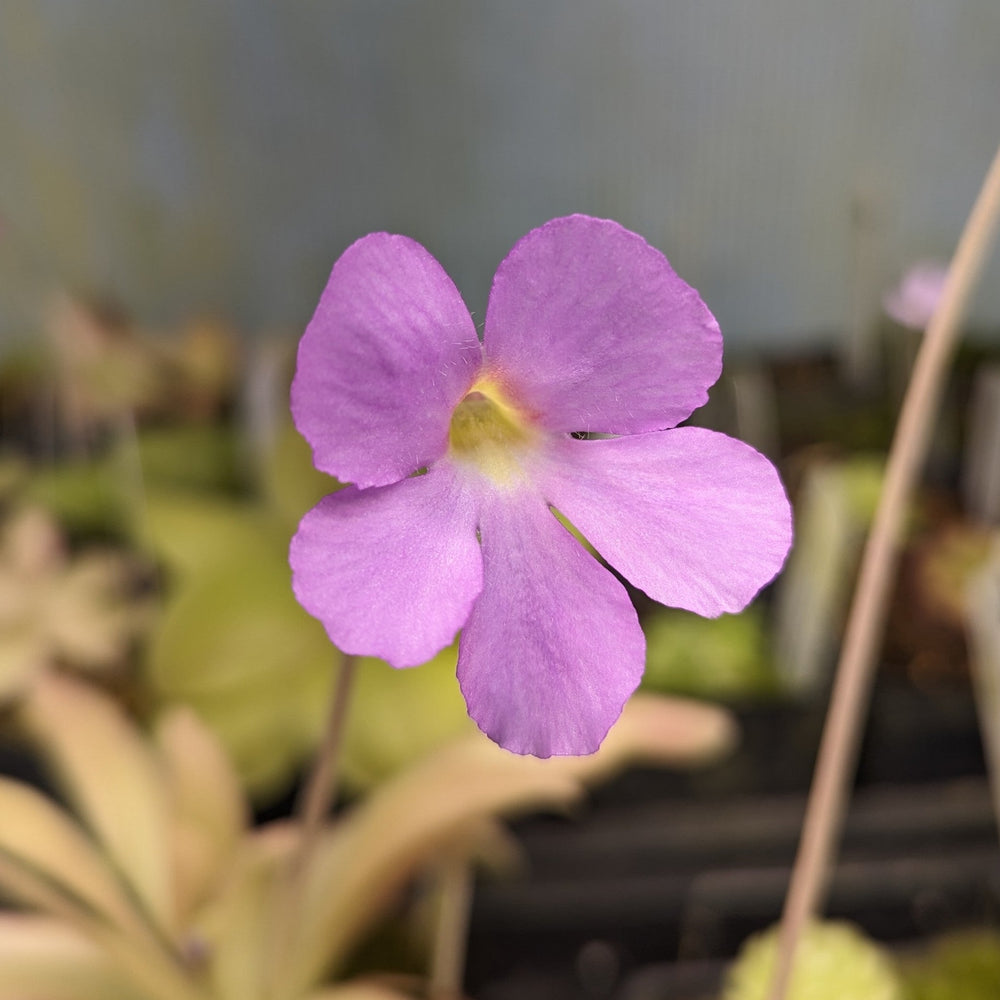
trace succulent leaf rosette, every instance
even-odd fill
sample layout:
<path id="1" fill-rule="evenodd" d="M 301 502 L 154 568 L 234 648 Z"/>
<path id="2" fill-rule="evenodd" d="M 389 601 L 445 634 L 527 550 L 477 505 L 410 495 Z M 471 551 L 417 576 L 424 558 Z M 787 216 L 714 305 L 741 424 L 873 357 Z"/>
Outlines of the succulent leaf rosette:
<path id="1" fill-rule="evenodd" d="M 311 445 L 316 467 L 351 485 L 325 498 L 303 518 L 289 550 L 295 595 L 346 654 L 379 656 L 398 668 L 423 664 L 461 632 L 457 673 L 470 715 L 488 736 L 511 751 L 540 757 L 594 752 L 642 677 L 646 642 L 626 589 L 554 515 L 560 513 L 610 566 L 656 601 L 709 616 L 741 610 L 780 570 L 792 539 L 789 503 L 773 464 L 747 445 L 707 429 L 677 426 L 702 404 L 721 371 L 722 342 L 718 325 L 700 297 L 644 239 L 613 222 L 578 215 L 553 220 L 521 238 L 501 264 L 493 281 L 481 339 L 455 285 L 425 248 L 407 237 L 376 232 L 357 241 L 338 259 L 299 348 L 291 402 L 295 425 Z"/>
<path id="2" fill-rule="evenodd" d="M 299 826 L 284 819 L 255 824 L 231 760 L 191 708 L 176 705 L 157 715 L 151 732 L 144 730 L 105 691 L 50 671 L 40 676 L 20 705 L 22 725 L 44 755 L 61 795 L 58 802 L 30 784 L 0 774 L 0 886 L 6 906 L 0 914 L 0 998 L 7 1000 L 400 1000 L 426 995 L 422 977 L 361 975 L 352 959 L 357 947 L 389 913 L 407 912 L 406 891 L 416 877 L 432 881 L 444 860 L 464 864 L 497 857 L 506 840 L 495 824 L 499 817 L 540 808 L 568 809 L 591 786 L 633 762 L 666 765 L 694 764 L 724 752 L 733 741 L 733 721 L 719 708 L 638 694 L 595 756 L 539 761 L 502 752 L 476 734 L 465 735 L 408 767 L 322 827 L 305 892 L 297 909 L 298 933 L 287 934 L 284 887 L 299 841 Z"/>

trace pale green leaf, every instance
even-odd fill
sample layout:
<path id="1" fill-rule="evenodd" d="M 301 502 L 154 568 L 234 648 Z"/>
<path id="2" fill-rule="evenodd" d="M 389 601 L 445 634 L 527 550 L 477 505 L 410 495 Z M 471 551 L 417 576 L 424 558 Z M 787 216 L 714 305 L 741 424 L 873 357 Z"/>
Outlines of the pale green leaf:
<path id="1" fill-rule="evenodd" d="M 231 427 L 219 424 L 191 423 L 142 430 L 138 437 L 139 458 L 146 488 L 166 487 L 214 492 L 231 491 L 241 486 L 242 476 L 239 442 Z"/>
<path id="2" fill-rule="evenodd" d="M 596 754 L 578 757 L 555 757 L 539 762 L 542 766 L 573 775 L 588 785 L 607 779 L 630 764 L 638 763 L 668 767 L 698 767 L 719 758 L 735 748 L 739 735 L 736 719 L 728 710 L 713 704 L 684 698 L 638 693 L 631 698 Z"/>
<path id="3" fill-rule="evenodd" d="M 316 983 L 327 968 L 336 966 L 406 880 L 454 835 L 460 835 L 475 818 L 543 806 L 564 807 L 580 795 L 580 783 L 568 772 L 545 767 L 544 762 L 507 753 L 477 733 L 435 753 L 374 790 L 365 801 L 332 831 L 322 846 L 300 910 L 298 947 L 289 960 L 290 996 Z"/>
<path id="4" fill-rule="evenodd" d="M 151 507 L 149 522 L 158 545 L 176 568 L 162 619 L 149 651 L 153 684 L 164 701 L 189 703 L 220 738 L 246 784 L 259 797 L 279 787 L 315 746 L 324 721 L 326 699 L 337 659 L 321 625 L 305 613 L 292 596 L 287 558 L 288 531 L 256 509 L 232 503 L 202 503 L 189 499 L 160 497 Z"/>
<path id="5" fill-rule="evenodd" d="M 908 950 L 901 969 L 904 981 L 906 1000 L 996 1000 L 1000 978 L 1000 937 L 995 929 L 971 928 L 967 930 L 949 932 L 915 951 Z"/>
<path id="6" fill-rule="evenodd" d="M 362 659 L 357 666 L 342 753 L 342 767 L 345 781 L 353 787 L 368 787 L 387 778 L 431 751 L 459 737 L 475 731 L 456 679 L 457 647 L 453 645 L 443 650 L 429 662 L 413 670 L 398 670 L 378 659 Z"/>
<path id="7" fill-rule="evenodd" d="M 296 431 L 290 419 L 285 419 L 275 428 L 274 439 L 270 448 L 262 457 L 260 468 L 263 492 L 275 512 L 287 525 L 294 527 L 305 513 L 325 496 L 341 488 L 341 483 L 314 468 L 310 446 Z"/>
<path id="8" fill-rule="evenodd" d="M 121 927 L 135 927 L 139 921 L 106 862 L 76 824 L 63 811 L 35 789 L 11 779 L 0 777 L 0 861 L 0 885 L 26 901 L 62 914 L 98 915 Z"/>
<path id="9" fill-rule="evenodd" d="M 658 609 L 643 623 L 647 643 L 646 668 L 642 682 L 643 690 L 718 699 L 772 696 L 781 688 L 768 644 L 768 627 L 759 605 L 752 605 L 739 614 L 708 618 L 677 609 Z"/>
<path id="10" fill-rule="evenodd" d="M 353 980 L 309 994 L 306 1000 L 411 1000 L 422 995 L 419 990 L 405 991 L 386 982 L 372 979 Z"/>
<path id="11" fill-rule="evenodd" d="M 263 547 L 287 551 L 288 531 L 275 525 L 274 519 L 262 508 L 251 503 L 232 500 L 220 495 L 204 495 L 161 487 L 149 489 L 146 496 L 146 521 L 152 543 L 182 580 L 184 575 L 229 558 L 237 558 L 243 551 L 243 544 L 251 544 L 255 553 Z"/>
<path id="12" fill-rule="evenodd" d="M 222 1000 L 261 1000 L 265 995 L 272 971 L 274 922 L 273 917 L 278 877 L 285 873 L 294 838 L 292 828 L 285 824 L 273 824 L 244 839 L 224 886 L 200 915 L 197 927 L 199 933 L 208 944 L 212 957 L 210 972 L 214 993 Z"/>
<path id="13" fill-rule="evenodd" d="M 0 998 L 43 998 L 47 1000 L 148 1000 L 148 995 L 137 990 L 93 943 L 71 927 L 59 921 L 30 914 L 0 913 Z"/>
<path id="14" fill-rule="evenodd" d="M 711 760 L 735 746 L 737 731 L 731 715 L 718 707 L 688 700 L 635 695 L 597 753 L 586 757 L 555 757 L 544 760 L 510 754 L 477 733 L 438 751 L 379 787 L 334 829 L 320 852 L 302 909 L 302 949 L 293 962 L 296 988 L 305 989 L 329 967 L 335 968 L 399 886 L 440 848 L 465 832 L 476 819 L 542 807 L 563 807 L 581 794 L 584 784 L 604 779 L 632 762 L 688 767 Z"/>
<path id="15" fill-rule="evenodd" d="M 176 913 L 181 926 L 220 883 L 226 874 L 248 820 L 247 811 L 238 778 L 218 741 L 190 709 L 179 707 L 167 711 L 156 725 L 156 741 L 160 750 L 169 799 L 172 846 L 172 879 Z"/>
<path id="16" fill-rule="evenodd" d="M 62 463 L 35 470 L 25 486 L 24 495 L 26 499 L 41 504 L 64 525 L 82 533 L 103 533 L 120 536 L 124 525 L 128 525 L 134 518 L 130 493 L 127 482 L 114 462 L 104 458 L 97 461 L 81 460 Z"/>
<path id="17" fill-rule="evenodd" d="M 79 681 L 52 674 L 40 679 L 23 707 L 26 717 L 55 766 L 70 799 L 150 913 L 165 926 L 172 926 L 166 818 L 166 790 L 157 763 L 140 733 L 115 703 Z"/>
<path id="18" fill-rule="evenodd" d="M 795 965 L 786 994 L 788 1000 L 904 1000 L 903 984 L 890 955 L 856 926 L 842 921 L 814 921 L 804 929 L 796 954 Z M 728 970 L 723 991 L 723 1000 L 768 1000 L 777 960 L 779 935 L 778 928 L 774 927 L 745 941 L 736 960 Z"/>

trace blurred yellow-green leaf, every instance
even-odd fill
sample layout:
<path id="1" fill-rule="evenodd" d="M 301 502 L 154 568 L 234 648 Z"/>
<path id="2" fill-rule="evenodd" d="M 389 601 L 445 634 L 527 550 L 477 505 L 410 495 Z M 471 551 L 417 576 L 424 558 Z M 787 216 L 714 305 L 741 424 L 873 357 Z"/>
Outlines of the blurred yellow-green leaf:
<path id="1" fill-rule="evenodd" d="M 245 484 L 239 440 L 234 430 L 227 425 L 192 423 L 165 426 L 143 430 L 137 438 L 143 480 L 147 489 L 165 487 L 223 493 L 232 492 Z"/>
<path id="2" fill-rule="evenodd" d="M 343 750 L 343 773 L 349 784 L 362 787 L 383 780 L 438 747 L 461 735 L 476 731 L 469 717 L 456 677 L 457 644 L 444 650 L 426 664 L 412 669 L 399 670 L 378 659 L 364 659 L 358 664 Z"/>
<path id="3" fill-rule="evenodd" d="M 293 830 L 289 825 L 271 825 L 256 831 L 243 841 L 235 855 L 229 877 L 199 916 L 198 924 L 199 934 L 211 949 L 212 961 L 209 972 L 214 994 L 221 1000 L 255 1000 L 265 995 L 273 959 L 274 905 L 279 896 L 277 889 L 280 877 L 286 874 L 291 849 L 295 842 Z"/>
<path id="4" fill-rule="evenodd" d="M 289 418 L 285 416 L 274 430 L 274 439 L 263 455 L 260 471 L 263 495 L 279 517 L 290 526 L 296 525 L 303 515 L 325 496 L 341 488 L 343 484 L 313 467 L 311 448 L 297 431 Z"/>
<path id="5" fill-rule="evenodd" d="M 292 956 L 297 988 L 304 990 L 328 968 L 336 969 L 363 929 L 378 915 L 388 897 L 421 862 L 463 835 L 470 823 L 485 817 L 566 805 L 579 798 L 588 782 L 603 780 L 630 761 L 691 764 L 725 751 L 735 743 L 735 730 L 730 716 L 717 707 L 639 695 L 631 701 L 599 750 L 588 757 L 555 757 L 545 760 L 511 754 L 477 732 L 452 742 L 405 769 L 373 791 L 328 837 L 317 859 L 315 876 L 302 903 L 300 950 Z"/>
<path id="6" fill-rule="evenodd" d="M 673 609 L 656 609 L 643 623 L 647 641 L 647 663 L 642 685 L 645 690 L 719 699 L 729 699 L 773 694 L 779 687 L 768 645 L 766 626 L 760 608 L 752 606 L 739 615 L 725 615 L 712 619 Z"/>
<path id="7" fill-rule="evenodd" d="M 292 596 L 287 558 L 288 531 L 253 505 L 164 494 L 150 496 L 148 525 L 153 543 L 167 561 L 167 590 L 161 623 L 149 647 L 150 676 L 160 700 L 190 704 L 222 740 L 244 780 L 255 794 L 264 795 L 278 788 L 315 745 L 325 716 L 325 703 L 338 657 L 321 626 L 301 609 Z"/>
<path id="8" fill-rule="evenodd" d="M 71 531 L 80 534 L 95 534 L 107 536 L 122 536 L 135 522 L 134 499 L 123 470 L 114 459 L 105 456 L 98 459 L 80 459 L 34 469 L 22 485 L 25 499 L 43 506 Z"/>
<path id="9" fill-rule="evenodd" d="M 60 913 L 82 915 L 101 914 L 122 927 L 135 926 L 136 916 L 108 865 L 67 814 L 39 792 L 19 782 L 0 777 L 0 881 L 3 885 L 25 901 L 50 910 L 53 903 Z"/>
<path id="10" fill-rule="evenodd" d="M 386 983 L 375 980 L 360 980 L 342 984 L 309 994 L 307 1000 L 412 1000 L 416 996 L 420 996 L 419 992 L 404 992 Z"/>
<path id="11" fill-rule="evenodd" d="M 166 841 L 167 803 L 159 768 L 148 746 L 115 703 L 79 682 L 52 674 L 38 680 L 24 706 L 23 713 L 55 769 L 65 793 L 147 909 L 166 927 L 171 923 L 169 860 Z"/>
<path id="12" fill-rule="evenodd" d="M 149 994 L 136 990 L 97 946 L 67 924 L 48 917 L 21 913 L 2 913 L 0 917 L 0 996 L 7 998 L 43 998 L 47 1000 L 149 1000 Z"/>
<path id="13" fill-rule="evenodd" d="M 852 924 L 838 921 L 816 922 L 806 928 L 799 943 L 795 965 L 787 993 L 788 1000 L 904 1000 L 903 985 L 889 954 Z M 769 994 L 777 954 L 778 936 L 777 927 L 746 940 L 727 977 L 722 1000 L 766 1000 Z"/>
<path id="14" fill-rule="evenodd" d="M 1000 993 L 1000 935 L 996 931 L 976 930 L 951 935 L 933 944 L 928 952 L 906 962 L 902 967 L 906 986 L 906 1000 L 994 1000 Z"/>
<path id="15" fill-rule="evenodd" d="M 168 802 L 172 890 L 178 925 L 184 925 L 220 884 L 249 820 L 248 811 L 236 773 L 218 742 L 189 708 L 181 706 L 166 712 L 158 721 L 155 734 Z"/>

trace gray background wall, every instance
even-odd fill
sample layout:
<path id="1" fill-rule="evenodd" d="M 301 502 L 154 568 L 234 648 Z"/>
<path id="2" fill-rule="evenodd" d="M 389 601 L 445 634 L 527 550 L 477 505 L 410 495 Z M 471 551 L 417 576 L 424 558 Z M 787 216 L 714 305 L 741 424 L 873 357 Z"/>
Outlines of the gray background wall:
<path id="1" fill-rule="evenodd" d="M 29 329 L 42 294 L 59 284 L 112 291 L 147 324 L 168 324 L 194 311 L 219 310 L 251 333 L 304 324 L 335 256 L 356 236 L 385 227 L 422 240 L 451 271 L 474 311 L 481 315 L 493 268 L 519 234 L 550 217 L 572 211 L 615 217 L 660 246 L 715 310 L 732 346 L 788 348 L 842 329 L 856 307 L 871 315 L 882 287 L 914 258 L 950 253 L 1000 135 L 1000 3 L 995 0 L 612 0 L 172 0 L 1 0 L 0 5 L 0 334 Z M 980 320 L 1000 323 L 1000 268 L 994 259 L 976 308 Z"/>

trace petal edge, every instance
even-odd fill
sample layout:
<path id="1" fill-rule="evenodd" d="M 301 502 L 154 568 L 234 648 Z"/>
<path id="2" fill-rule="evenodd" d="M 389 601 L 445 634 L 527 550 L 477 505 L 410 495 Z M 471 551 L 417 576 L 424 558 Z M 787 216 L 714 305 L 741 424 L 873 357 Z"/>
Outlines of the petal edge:
<path id="1" fill-rule="evenodd" d="M 522 237 L 499 266 L 491 289 L 483 334 L 487 362 L 526 408 L 535 413 L 548 429 L 566 433 L 583 431 L 628 434 L 673 427 L 707 401 L 707 390 L 721 374 L 722 342 L 718 324 L 695 290 L 677 275 L 664 255 L 638 235 L 612 221 L 577 215 L 554 219 Z"/>
<path id="2" fill-rule="evenodd" d="M 537 756 L 584 755 L 596 751 L 642 677 L 645 641 L 633 606 L 621 584 L 562 527 L 539 495 L 514 498 L 509 494 L 485 506 L 480 520 L 484 566 L 484 585 L 460 639 L 457 675 L 472 718 L 490 738 L 512 752 Z"/>
<path id="3" fill-rule="evenodd" d="M 426 474 L 387 486 L 361 490 L 351 486 L 327 497 L 304 516 L 289 548 L 293 590 L 300 605 L 322 622 L 332 642 L 345 653 L 380 657 L 397 667 L 417 666 L 449 644 L 465 621 L 482 585 L 482 560 L 476 538 L 476 506 L 447 467 L 437 467 Z"/>
<path id="4" fill-rule="evenodd" d="M 605 440 L 560 442 L 551 454 L 551 462 L 541 473 L 547 496 L 614 568 L 656 601 L 711 617 L 742 610 L 781 569 L 792 540 L 791 508 L 777 472 L 768 459 L 744 443 L 704 428 L 686 427 L 666 431 Z"/>
<path id="5" fill-rule="evenodd" d="M 451 412 L 479 371 L 482 355 L 475 327 L 456 287 L 432 255 L 418 243 L 404 236 L 375 232 L 353 243 L 335 263 L 314 315 L 299 343 L 295 376 L 291 388 L 291 409 L 296 426 L 312 447 L 316 468 L 362 487 L 386 485 L 399 480 L 444 454 Z"/>

